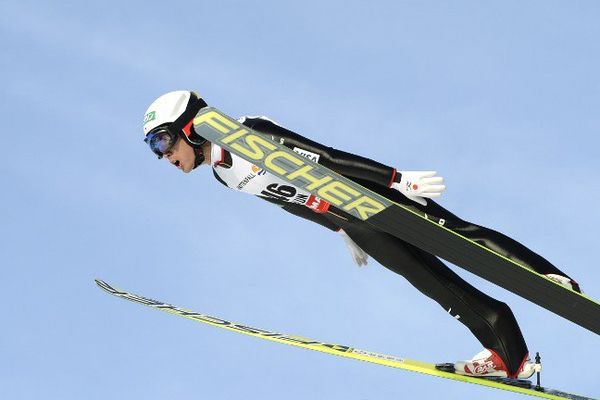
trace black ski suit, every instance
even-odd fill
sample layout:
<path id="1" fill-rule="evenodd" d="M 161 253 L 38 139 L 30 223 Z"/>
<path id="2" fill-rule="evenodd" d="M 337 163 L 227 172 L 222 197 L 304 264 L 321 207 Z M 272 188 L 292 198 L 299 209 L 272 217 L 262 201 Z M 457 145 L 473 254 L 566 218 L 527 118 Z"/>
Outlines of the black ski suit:
<path id="1" fill-rule="evenodd" d="M 316 213 L 304 205 L 292 203 L 275 198 L 260 196 L 266 200 L 278 205 L 290 213 L 318 223 L 334 231 L 343 229 L 355 243 L 382 265 L 406 278 L 419 291 L 437 302 L 440 306 L 468 328 L 485 348 L 491 349 L 501 357 L 511 375 L 516 374 L 528 352 L 524 339 L 513 313 L 506 304 L 494 299 L 478 290 L 461 278 L 436 257 L 388 233 L 377 230 L 367 223 L 339 211 L 333 206 L 325 213 Z M 395 169 L 369 159 L 324 146 L 284 128 L 265 118 L 259 117 L 244 117 L 242 123 L 291 149 L 304 151 L 317 156 L 320 164 L 398 203 L 425 212 L 431 218 L 445 219 L 444 226 L 542 274 L 552 273 L 567 276 L 548 261 L 516 241 L 496 231 L 462 220 L 428 198 L 426 206 L 421 206 L 390 187 L 394 181 L 399 182 L 400 175 Z M 232 168 L 232 156 L 223 150 L 221 159 L 213 166 L 215 175 L 224 185 L 229 184 L 219 176 L 219 168 Z"/>

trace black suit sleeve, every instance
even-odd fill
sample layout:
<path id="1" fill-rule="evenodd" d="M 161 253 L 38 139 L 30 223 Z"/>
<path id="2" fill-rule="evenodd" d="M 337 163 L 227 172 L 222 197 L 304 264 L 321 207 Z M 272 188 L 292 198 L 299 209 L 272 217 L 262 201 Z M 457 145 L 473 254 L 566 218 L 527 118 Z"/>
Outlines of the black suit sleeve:
<path id="1" fill-rule="evenodd" d="M 319 163 L 328 168 L 350 179 L 358 179 L 386 187 L 390 187 L 397 174 L 395 168 L 390 167 L 373 160 L 329 147 L 323 145 L 313 141 L 278 125 L 272 121 L 261 117 L 246 117 L 242 123 L 250 128 L 268 136 L 274 141 L 282 144 L 290 149 L 299 148 L 319 155 Z"/>

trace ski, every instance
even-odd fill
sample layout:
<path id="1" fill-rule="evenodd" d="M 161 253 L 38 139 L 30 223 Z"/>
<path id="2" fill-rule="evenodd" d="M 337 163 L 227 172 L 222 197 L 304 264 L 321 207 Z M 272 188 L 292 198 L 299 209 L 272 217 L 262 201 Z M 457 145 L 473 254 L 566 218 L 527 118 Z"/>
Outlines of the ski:
<path id="1" fill-rule="evenodd" d="M 102 289 L 112 295 L 162 311 L 231 331 L 271 341 L 321 352 L 333 355 L 349 358 L 381 365 L 453 380 L 475 384 L 541 398 L 550 399 L 593 400 L 589 398 L 551 389 L 535 386 L 528 381 L 519 381 L 521 385 L 515 385 L 507 381 L 478 378 L 460 375 L 440 369 L 434 364 L 367 351 L 348 346 L 319 341 L 299 336 L 273 332 L 244 324 L 236 323 L 217 317 L 199 313 L 118 289 L 101 280 L 95 279 L 96 284 Z"/>
<path id="2" fill-rule="evenodd" d="M 339 210 L 360 219 L 417 247 L 446 260 L 512 292 L 595 333 L 600 335 L 600 303 L 585 295 L 569 289 L 526 267 L 445 227 L 443 220 L 435 220 L 426 214 L 394 202 L 296 153 L 266 136 L 245 126 L 214 108 L 208 107 L 200 110 L 193 121 L 194 128 L 199 135 L 282 179 L 302 188 L 334 205 Z"/>

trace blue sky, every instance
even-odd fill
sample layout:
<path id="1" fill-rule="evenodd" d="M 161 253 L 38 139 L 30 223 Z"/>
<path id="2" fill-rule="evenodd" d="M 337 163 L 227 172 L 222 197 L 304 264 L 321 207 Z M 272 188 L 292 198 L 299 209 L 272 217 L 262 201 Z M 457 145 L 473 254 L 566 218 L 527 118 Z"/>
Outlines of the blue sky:
<path id="1" fill-rule="evenodd" d="M 597 2 L 530 1 L 476 2 L 370 2 L 134 1 L 123 3 L 109 0 L 100 2 L 0 1 L 0 63 L 3 79 L 0 91 L 6 149 L 2 158 L 1 237 L 3 296 L 6 305 L 0 337 L 0 385 L 3 399 L 201 398 L 378 399 L 483 396 L 487 399 L 517 399 L 515 395 L 282 346 L 196 324 L 111 298 L 96 288 L 92 280 L 97 277 L 134 292 L 246 324 L 425 361 L 450 361 L 471 356 L 481 348 L 467 330 L 405 281 L 372 261 L 366 269 L 354 266 L 341 238 L 315 225 L 298 220 L 257 199 L 224 189 L 206 168 L 185 175 L 154 158 L 142 141 L 141 119 L 148 104 L 165 91 L 194 88 L 211 104 L 234 116 L 263 114 L 317 141 L 379 160 L 400 169 L 435 169 L 446 178 L 448 188 L 441 204 L 464 218 L 503 231 L 533 248 L 578 279 L 589 296 L 600 298 L 596 229 L 600 221 L 597 181 L 600 92 L 600 7 Z M 454 269 L 480 288 L 512 306 L 532 351 L 541 351 L 544 363 L 543 384 L 600 398 L 598 336 L 463 271 Z"/>

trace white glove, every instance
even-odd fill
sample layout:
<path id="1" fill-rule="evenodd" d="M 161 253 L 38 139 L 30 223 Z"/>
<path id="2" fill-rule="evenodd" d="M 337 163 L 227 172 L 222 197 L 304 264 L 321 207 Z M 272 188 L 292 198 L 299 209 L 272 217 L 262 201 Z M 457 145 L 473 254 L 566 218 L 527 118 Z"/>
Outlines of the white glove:
<path id="1" fill-rule="evenodd" d="M 367 265 L 368 254 L 361 249 L 345 232 L 345 231 L 341 229 L 339 231 L 351 253 L 352 257 L 354 261 L 359 267 Z"/>
<path id="2" fill-rule="evenodd" d="M 430 198 L 439 197 L 446 187 L 443 184 L 443 178 L 435 175 L 438 173 L 434 171 L 397 171 L 401 174 L 401 178 L 400 182 L 394 182 L 391 187 L 397 190 L 411 200 L 425 206 L 427 205 L 425 198 Z"/>

